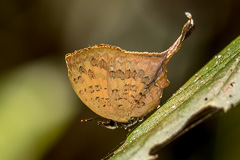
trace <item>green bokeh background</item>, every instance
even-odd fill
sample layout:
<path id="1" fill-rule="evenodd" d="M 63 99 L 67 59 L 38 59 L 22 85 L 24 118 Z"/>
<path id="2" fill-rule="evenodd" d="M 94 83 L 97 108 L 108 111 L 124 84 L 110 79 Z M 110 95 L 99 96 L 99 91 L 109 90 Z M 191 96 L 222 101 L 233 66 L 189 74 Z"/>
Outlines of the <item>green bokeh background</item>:
<path id="1" fill-rule="evenodd" d="M 1 56 L 0 71 L 0 160 L 62 160 L 99 159 L 104 157 L 126 138 L 128 132 L 122 129 L 110 130 L 97 126 L 95 122 L 79 123 L 82 118 L 98 117 L 85 106 L 81 102 L 75 94 L 67 77 L 67 70 L 64 58 L 65 54 L 91 45 L 104 43 L 118 46 L 124 49 L 132 51 L 162 51 L 166 49 L 176 40 L 180 33 L 183 25 L 187 19 L 184 14 L 185 10 L 191 12 L 196 25 L 196 29 L 191 37 L 185 41 L 181 49 L 171 60 L 168 65 L 168 78 L 171 83 L 169 88 L 164 91 L 162 104 L 188 79 L 216 54 L 240 34 L 240 23 L 239 18 L 240 0 L 199 0 L 195 1 L 185 0 L 181 1 L 175 0 L 91 0 L 71 0 L 67 1 L 59 0 L 10 0 L 0 1 L 0 52 Z M 240 159 L 239 149 L 240 145 L 240 128 L 239 124 L 240 118 L 240 108 L 234 108 L 229 113 L 216 116 L 206 121 L 164 148 L 159 153 L 163 159 L 198 159 Z"/>

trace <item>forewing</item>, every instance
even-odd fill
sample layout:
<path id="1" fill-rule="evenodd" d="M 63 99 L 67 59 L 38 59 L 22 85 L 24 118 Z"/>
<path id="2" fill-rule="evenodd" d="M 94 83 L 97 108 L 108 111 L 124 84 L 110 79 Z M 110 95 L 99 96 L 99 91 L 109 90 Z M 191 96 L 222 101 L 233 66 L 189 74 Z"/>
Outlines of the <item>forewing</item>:
<path id="1" fill-rule="evenodd" d="M 79 97 L 82 101 L 84 103 L 92 110 L 99 115 L 106 118 L 109 118 L 108 115 L 114 115 L 115 111 L 111 107 L 109 100 L 107 79 L 108 73 L 108 63 L 107 65 L 108 57 L 108 49 L 101 48 L 95 47 L 91 47 L 93 48 L 89 48 L 82 50 L 80 50 L 66 56 L 66 62 L 67 62 L 69 78 L 74 90 Z"/>

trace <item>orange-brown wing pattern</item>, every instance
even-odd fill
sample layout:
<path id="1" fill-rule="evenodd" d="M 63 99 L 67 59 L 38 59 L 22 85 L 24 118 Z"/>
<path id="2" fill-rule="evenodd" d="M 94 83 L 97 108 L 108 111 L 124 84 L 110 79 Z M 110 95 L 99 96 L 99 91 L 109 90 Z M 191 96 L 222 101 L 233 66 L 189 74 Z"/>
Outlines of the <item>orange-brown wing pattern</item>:
<path id="1" fill-rule="evenodd" d="M 74 90 L 81 100 L 91 109 L 96 113 L 101 113 L 102 111 L 104 116 L 107 113 L 101 108 L 105 107 L 106 109 L 110 106 L 108 102 L 109 100 L 107 88 L 107 60 L 106 51 L 102 51 L 96 48 L 91 48 L 93 49 L 88 49 L 80 50 L 66 56 L 66 62 L 67 60 L 69 78 L 72 84 Z"/>
<path id="2" fill-rule="evenodd" d="M 155 74 L 157 70 L 161 65 L 161 61 L 164 58 L 158 57 L 154 58 L 147 55 L 138 54 L 134 54 L 130 52 L 125 51 L 121 52 L 114 50 L 109 56 L 109 67 L 108 86 L 108 90 L 110 97 L 110 102 L 115 113 L 111 118 L 111 119 L 122 122 L 126 122 L 132 117 L 140 117 L 148 113 L 144 112 L 145 108 L 153 107 L 148 105 L 150 101 L 145 101 L 148 90 L 147 86 L 153 79 Z M 155 101 L 159 101 L 160 95 L 157 99 L 151 98 L 151 101 Z M 136 112 L 133 111 L 136 107 L 140 110 Z"/>
<path id="3" fill-rule="evenodd" d="M 81 50 L 68 55 L 66 59 L 69 71 L 69 77 L 72 84 L 73 88 L 82 101 L 91 109 L 96 113 L 106 118 L 122 122 L 127 122 L 131 117 L 135 116 L 139 117 L 143 115 L 143 111 L 133 113 L 133 109 L 138 108 L 139 110 L 142 108 L 148 108 L 150 103 L 153 101 L 159 101 L 160 96 L 151 96 L 151 102 L 147 97 L 147 92 L 151 89 L 147 86 L 151 82 L 157 70 L 161 65 L 161 57 L 156 57 L 156 61 L 147 55 L 132 54 L 119 48 L 106 45 L 100 45 Z"/>

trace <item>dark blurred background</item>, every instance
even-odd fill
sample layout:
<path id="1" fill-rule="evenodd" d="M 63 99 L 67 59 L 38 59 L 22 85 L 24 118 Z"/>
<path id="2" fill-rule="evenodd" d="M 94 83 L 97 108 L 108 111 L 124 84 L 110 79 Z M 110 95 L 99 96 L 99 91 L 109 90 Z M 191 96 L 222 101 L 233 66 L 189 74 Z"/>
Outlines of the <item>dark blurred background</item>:
<path id="1" fill-rule="evenodd" d="M 64 58 L 65 54 L 91 45 L 104 43 L 114 45 L 130 51 L 164 51 L 177 39 L 184 24 L 187 20 L 184 14 L 185 10 L 192 13 L 196 28 L 192 36 L 187 39 L 178 53 L 173 57 L 168 65 L 168 78 L 172 84 L 165 90 L 161 103 L 162 104 L 197 71 L 228 44 L 240 34 L 240 0 L 197 0 L 193 1 L 187 0 L 106 0 L 16 0 L 2 0 L 0 4 L 0 52 L 1 56 L 0 71 L 0 160 L 7 160 L 68 160 L 91 159 L 101 159 L 109 153 L 126 138 L 128 131 L 122 129 L 110 130 L 97 126 L 96 122 L 81 123 L 80 120 L 97 116 L 85 106 L 81 102 L 72 89 L 67 76 L 67 70 Z M 215 159 L 219 160 L 230 159 L 240 159 L 240 128 L 239 124 L 240 118 L 240 109 L 234 108 L 229 113 L 216 116 L 204 122 L 159 151 L 159 158 L 168 160 L 177 159 Z"/>

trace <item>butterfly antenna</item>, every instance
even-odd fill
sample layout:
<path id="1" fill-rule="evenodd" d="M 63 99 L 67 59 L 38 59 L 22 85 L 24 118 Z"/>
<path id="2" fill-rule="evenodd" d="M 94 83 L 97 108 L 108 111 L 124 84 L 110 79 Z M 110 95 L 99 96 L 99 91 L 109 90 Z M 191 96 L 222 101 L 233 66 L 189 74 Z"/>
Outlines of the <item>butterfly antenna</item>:
<path id="1" fill-rule="evenodd" d="M 103 120 L 104 118 L 97 117 L 95 118 L 82 119 L 81 122 L 86 122 L 98 120 Z"/>

